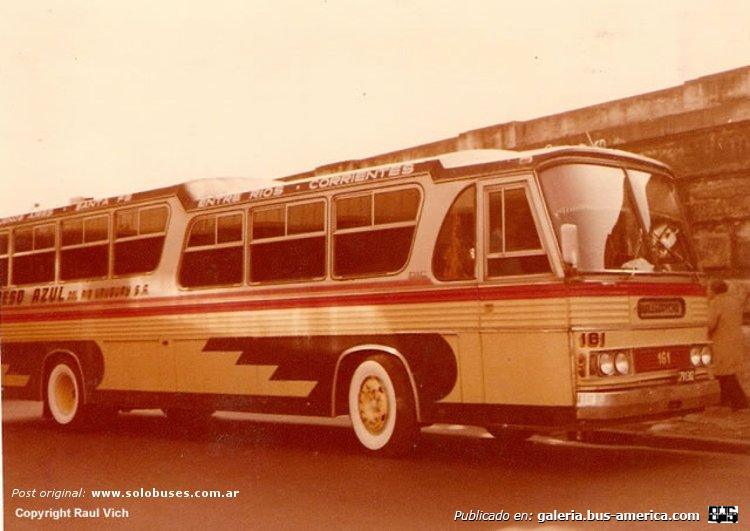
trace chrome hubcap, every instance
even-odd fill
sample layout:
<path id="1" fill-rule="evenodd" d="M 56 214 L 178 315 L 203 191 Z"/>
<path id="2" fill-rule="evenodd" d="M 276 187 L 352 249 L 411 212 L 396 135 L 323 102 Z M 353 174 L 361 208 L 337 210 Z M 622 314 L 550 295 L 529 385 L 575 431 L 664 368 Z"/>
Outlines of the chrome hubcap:
<path id="1" fill-rule="evenodd" d="M 359 394 L 359 415 L 362 422 L 365 427 L 371 434 L 380 434 L 384 429 L 388 419 L 389 409 L 388 396 L 380 380 L 373 376 L 365 378 L 361 386 Z"/>

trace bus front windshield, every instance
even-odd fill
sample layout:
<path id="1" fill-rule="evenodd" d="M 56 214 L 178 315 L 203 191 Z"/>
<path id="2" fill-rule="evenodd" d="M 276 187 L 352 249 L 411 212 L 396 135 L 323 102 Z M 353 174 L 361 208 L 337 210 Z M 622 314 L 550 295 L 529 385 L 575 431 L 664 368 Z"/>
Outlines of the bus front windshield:
<path id="1" fill-rule="evenodd" d="M 687 224 L 679 207 L 676 190 L 670 179 L 663 175 L 638 170 L 588 164 L 566 164 L 543 170 L 540 174 L 541 184 L 558 239 L 562 241 L 561 234 L 565 226 L 575 226 L 577 235 L 577 267 L 579 271 L 597 272 L 616 271 L 639 272 L 694 271 L 696 267 L 687 232 Z"/>

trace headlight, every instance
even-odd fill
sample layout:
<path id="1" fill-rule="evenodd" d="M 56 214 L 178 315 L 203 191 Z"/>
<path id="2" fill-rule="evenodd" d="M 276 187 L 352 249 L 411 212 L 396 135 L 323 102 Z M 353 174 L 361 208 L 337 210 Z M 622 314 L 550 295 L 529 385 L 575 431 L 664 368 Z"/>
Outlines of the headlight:
<path id="1" fill-rule="evenodd" d="M 696 346 L 691 348 L 690 352 L 690 356 L 691 362 L 694 367 L 705 366 L 710 365 L 712 360 L 713 355 L 711 346 L 706 345 L 704 346 Z"/>
<path id="2" fill-rule="evenodd" d="M 612 353 L 607 352 L 599 354 L 599 369 L 602 374 L 607 375 L 612 375 L 615 370 L 615 358 Z"/>
<path id="3" fill-rule="evenodd" d="M 694 367 L 701 365 L 702 359 L 703 347 L 692 347 L 690 350 L 690 358 L 691 362 Z"/>
<path id="4" fill-rule="evenodd" d="M 618 352 L 615 356 L 615 366 L 618 373 L 624 375 L 629 374 L 631 365 L 630 361 L 630 357 L 627 352 Z"/>

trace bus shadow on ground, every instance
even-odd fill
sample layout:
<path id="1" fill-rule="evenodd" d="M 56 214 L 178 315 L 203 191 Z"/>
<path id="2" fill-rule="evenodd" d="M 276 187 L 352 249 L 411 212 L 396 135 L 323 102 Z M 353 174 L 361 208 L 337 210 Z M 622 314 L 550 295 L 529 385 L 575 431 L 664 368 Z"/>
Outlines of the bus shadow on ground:
<path id="1" fill-rule="evenodd" d="M 558 472 L 572 474 L 606 474 L 618 469 L 624 472 L 640 470 L 645 466 L 656 469 L 682 462 L 686 459 L 700 459 L 699 454 L 689 455 L 643 447 L 581 444 L 536 437 L 523 441 L 510 441 L 483 436 L 442 433 L 429 430 L 424 431 L 412 451 L 395 458 L 370 455 L 359 444 L 350 427 L 340 420 L 323 424 L 280 422 L 220 413 L 198 423 L 179 423 L 155 411 L 136 411 L 117 415 L 77 430 L 64 429 L 40 417 L 26 417 L 3 421 L 4 437 L 12 436 L 13 432 L 35 430 L 47 437 L 55 437 L 64 433 L 66 437 L 124 437 L 140 439 L 139 444 L 149 444 L 144 439 L 189 445 L 199 452 L 201 445 L 213 451 L 218 447 L 226 451 L 244 453 L 250 451 L 275 452 L 301 452 L 310 454 L 441 465 L 447 463 L 530 472 Z"/>

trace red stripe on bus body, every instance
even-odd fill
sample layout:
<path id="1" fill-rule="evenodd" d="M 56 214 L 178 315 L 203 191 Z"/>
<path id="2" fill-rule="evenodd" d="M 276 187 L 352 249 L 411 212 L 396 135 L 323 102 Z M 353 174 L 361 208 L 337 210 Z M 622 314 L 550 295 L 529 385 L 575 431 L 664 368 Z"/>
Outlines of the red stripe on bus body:
<path id="1" fill-rule="evenodd" d="M 408 286 L 399 282 L 386 285 L 376 285 L 379 292 L 338 294 L 342 288 L 317 289 L 313 295 L 305 290 L 283 291 L 283 298 L 268 297 L 279 291 L 267 291 L 266 298 L 258 299 L 255 291 L 251 299 L 235 300 L 225 300 L 229 297 L 237 297 L 236 293 L 225 292 L 218 294 L 163 297 L 135 303 L 126 303 L 120 300 L 95 303 L 67 303 L 55 307 L 5 308 L 0 319 L 2 323 L 159 316 L 242 311 L 332 307 L 366 306 L 498 300 L 510 300 L 581 297 L 634 296 L 699 296 L 705 293 L 700 286 L 692 284 L 671 284 L 629 283 L 607 284 L 595 283 L 543 284 L 516 286 L 464 286 L 460 288 L 415 290 L 413 284 L 408 285 L 409 291 L 397 291 Z"/>

